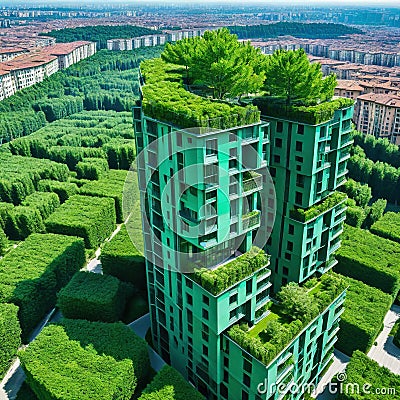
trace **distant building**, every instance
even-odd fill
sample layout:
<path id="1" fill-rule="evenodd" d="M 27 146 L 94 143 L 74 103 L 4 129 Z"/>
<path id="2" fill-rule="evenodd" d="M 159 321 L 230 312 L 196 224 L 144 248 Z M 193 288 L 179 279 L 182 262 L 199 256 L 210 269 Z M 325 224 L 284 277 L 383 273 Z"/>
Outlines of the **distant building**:
<path id="1" fill-rule="evenodd" d="M 378 138 L 386 138 L 392 143 L 400 145 L 400 96 L 393 94 L 383 94 L 369 93 L 358 96 L 355 112 L 355 120 L 357 129 L 365 134 L 373 135 Z"/>

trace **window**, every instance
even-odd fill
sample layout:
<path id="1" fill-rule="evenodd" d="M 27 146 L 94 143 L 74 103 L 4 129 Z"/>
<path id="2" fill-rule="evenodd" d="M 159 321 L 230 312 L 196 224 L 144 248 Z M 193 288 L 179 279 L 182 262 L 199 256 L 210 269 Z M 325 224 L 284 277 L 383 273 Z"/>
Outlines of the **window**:
<path id="1" fill-rule="evenodd" d="M 300 205 L 302 204 L 303 200 L 303 194 L 300 192 L 295 192 L 295 202 Z"/>
<path id="2" fill-rule="evenodd" d="M 276 130 L 276 131 L 280 133 L 283 132 L 283 123 L 281 121 L 277 121 Z"/>
<path id="3" fill-rule="evenodd" d="M 276 168 L 270 167 L 269 169 L 271 177 L 276 177 Z"/>
<path id="4" fill-rule="evenodd" d="M 229 359 L 228 358 L 224 356 L 224 367 L 229 368 Z"/>
<path id="5" fill-rule="evenodd" d="M 289 251 L 293 251 L 293 242 L 289 241 L 287 243 L 287 250 Z"/>
<path id="6" fill-rule="evenodd" d="M 227 399 L 228 397 L 228 391 L 227 387 L 223 384 L 221 382 L 220 387 L 220 394 L 223 398 Z"/>
<path id="7" fill-rule="evenodd" d="M 202 296 L 203 302 L 204 304 L 209 305 L 209 297 L 205 295 Z"/>
<path id="8" fill-rule="evenodd" d="M 202 323 L 202 331 L 207 332 L 205 333 L 209 333 L 209 329 L 208 325 L 207 325 L 204 323 Z"/>
<path id="9" fill-rule="evenodd" d="M 249 361 L 245 359 L 243 359 L 243 369 L 247 372 L 251 374 L 252 372 L 252 363 Z"/>
<path id="10" fill-rule="evenodd" d="M 187 294 L 187 302 L 189 305 L 193 305 L 193 297 L 189 294 Z"/>
<path id="11" fill-rule="evenodd" d="M 229 304 L 233 304 L 237 302 L 238 298 L 238 294 L 234 294 L 230 296 L 229 300 Z"/>
<path id="12" fill-rule="evenodd" d="M 299 188 L 304 188 L 305 178 L 305 176 L 300 174 L 297 174 L 296 179 L 296 186 L 301 187 Z"/>
<path id="13" fill-rule="evenodd" d="M 304 161 L 303 157 L 299 156 L 295 156 L 295 160 L 298 162 L 302 162 L 301 163 Z"/>
<path id="14" fill-rule="evenodd" d="M 253 285 L 252 286 L 252 281 L 251 279 L 247 281 L 246 284 L 246 295 L 250 295 L 248 294 L 252 293 L 252 289 Z"/>
<path id="15" fill-rule="evenodd" d="M 208 156 L 212 156 L 217 154 L 217 150 L 218 146 L 217 139 L 211 139 L 206 141 L 206 155 Z"/>
<path id="16" fill-rule="evenodd" d="M 280 163 L 280 156 L 278 155 L 274 155 L 274 162 L 276 163 Z"/>
<path id="17" fill-rule="evenodd" d="M 209 316 L 209 314 L 207 310 L 203 308 L 202 311 L 202 316 L 203 318 L 208 320 Z"/>
<path id="18" fill-rule="evenodd" d="M 303 149 L 303 143 L 299 141 L 296 141 L 296 151 L 297 151 L 301 152 Z"/>
<path id="19" fill-rule="evenodd" d="M 242 390 L 242 400 L 249 400 L 249 395 L 246 391 Z"/>
<path id="20" fill-rule="evenodd" d="M 282 286 L 286 286 L 288 282 L 287 278 L 283 277 L 282 280 Z"/>
<path id="21" fill-rule="evenodd" d="M 248 387 L 250 387 L 250 377 L 248 375 L 244 373 L 243 376 L 243 383 Z"/>
<path id="22" fill-rule="evenodd" d="M 300 124 L 299 126 L 298 124 L 298 134 L 299 134 L 303 135 L 304 133 L 304 125 Z"/>
<path id="23" fill-rule="evenodd" d="M 275 141 L 275 146 L 279 148 L 283 147 L 282 146 L 282 139 L 280 138 L 276 138 Z"/>
<path id="24" fill-rule="evenodd" d="M 182 144 L 182 133 L 178 131 L 177 133 L 176 131 L 177 145 L 178 146 L 180 146 L 181 148 Z"/>
<path id="25" fill-rule="evenodd" d="M 294 234 L 294 225 L 290 224 L 289 223 L 288 232 L 291 236 L 292 235 Z"/>
<path id="26" fill-rule="evenodd" d="M 287 260 L 291 260 L 292 257 L 291 254 L 286 252 L 285 255 L 285 259 Z"/>
<path id="27" fill-rule="evenodd" d="M 283 275 L 288 276 L 289 271 L 287 267 L 283 267 Z"/>
<path id="28" fill-rule="evenodd" d="M 235 309 L 231 311 L 230 312 L 230 319 L 231 319 L 235 318 L 237 314 L 236 309 Z"/>

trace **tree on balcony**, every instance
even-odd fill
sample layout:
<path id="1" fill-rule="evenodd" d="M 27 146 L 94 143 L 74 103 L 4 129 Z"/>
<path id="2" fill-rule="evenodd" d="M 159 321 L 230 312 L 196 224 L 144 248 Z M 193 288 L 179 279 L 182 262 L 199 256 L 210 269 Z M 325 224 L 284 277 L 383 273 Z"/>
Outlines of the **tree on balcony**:
<path id="1" fill-rule="evenodd" d="M 337 82 L 336 75 L 332 74 L 324 78 L 321 69 L 321 64 L 317 63 L 311 64 L 304 50 L 300 49 L 295 51 L 290 50 L 288 51 L 280 49 L 274 52 L 271 56 L 267 57 L 266 74 L 266 78 L 264 88 L 272 96 L 280 97 L 284 99 L 286 103 L 286 107 L 289 107 L 295 103 L 305 105 L 314 105 L 322 101 L 330 100 L 333 96 Z"/>

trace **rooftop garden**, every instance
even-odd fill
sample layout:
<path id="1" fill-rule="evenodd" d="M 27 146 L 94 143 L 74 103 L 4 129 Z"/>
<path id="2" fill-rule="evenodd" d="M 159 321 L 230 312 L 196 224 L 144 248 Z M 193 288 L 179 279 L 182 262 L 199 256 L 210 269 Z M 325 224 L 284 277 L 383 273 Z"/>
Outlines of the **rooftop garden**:
<path id="1" fill-rule="evenodd" d="M 314 281 L 315 285 L 311 287 L 308 285 L 302 287 L 293 282 L 282 288 L 277 295 L 278 303 L 272 306 L 269 314 L 253 327 L 250 330 L 247 324 L 235 325 L 228 330 L 228 336 L 233 340 L 238 343 L 241 347 L 263 363 L 267 365 L 300 333 L 302 329 L 321 313 L 346 289 L 346 282 L 336 275 L 330 274 L 326 274 L 318 281 Z"/>
<path id="2" fill-rule="evenodd" d="M 342 202 L 346 201 L 347 195 L 340 192 L 335 192 L 329 196 L 321 202 L 307 209 L 297 208 L 290 210 L 290 217 L 301 222 L 306 222 L 333 208 Z"/>
<path id="3" fill-rule="evenodd" d="M 215 296 L 222 292 L 231 286 L 239 282 L 249 276 L 269 263 L 269 259 L 265 252 L 254 246 L 250 251 L 219 267 L 213 270 L 210 270 L 206 268 L 195 269 L 193 274 L 191 274 L 191 278 L 200 285 Z"/>

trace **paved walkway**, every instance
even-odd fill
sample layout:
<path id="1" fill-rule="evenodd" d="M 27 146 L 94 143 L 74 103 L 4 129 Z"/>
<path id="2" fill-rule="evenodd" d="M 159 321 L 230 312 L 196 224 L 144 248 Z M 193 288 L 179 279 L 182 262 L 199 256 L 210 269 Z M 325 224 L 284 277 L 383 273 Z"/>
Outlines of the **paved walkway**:
<path id="1" fill-rule="evenodd" d="M 396 374 L 400 374 L 400 349 L 393 344 L 393 336 L 388 336 L 395 323 L 400 317 L 400 306 L 393 305 L 385 317 L 383 330 L 376 339 L 377 345 L 373 345 L 368 354 L 369 357 L 379 363 L 379 365 L 384 366 Z"/>
<path id="2" fill-rule="evenodd" d="M 348 356 L 335 349 L 334 354 L 333 362 L 319 383 L 316 389 L 314 397 L 318 400 L 331 400 L 335 399 L 337 395 L 332 393 L 329 389 L 329 383 L 335 375 L 339 373 L 344 371 L 350 359 Z"/>
<path id="3" fill-rule="evenodd" d="M 137 335 L 144 339 L 147 332 L 150 327 L 150 317 L 149 313 L 148 313 L 135 321 L 128 325 Z M 148 346 L 150 361 L 152 367 L 155 371 L 159 371 L 166 363 L 154 350 L 154 349 Z"/>

